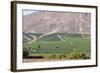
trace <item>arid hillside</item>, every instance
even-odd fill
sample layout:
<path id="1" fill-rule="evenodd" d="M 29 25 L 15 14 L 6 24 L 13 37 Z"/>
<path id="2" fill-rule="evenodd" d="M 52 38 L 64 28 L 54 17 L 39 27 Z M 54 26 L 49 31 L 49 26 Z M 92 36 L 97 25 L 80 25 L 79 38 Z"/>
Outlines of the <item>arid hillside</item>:
<path id="1" fill-rule="evenodd" d="M 79 33 L 90 34 L 90 27 L 91 17 L 90 13 L 82 13 L 66 12 L 58 12 L 42 11 L 38 11 L 32 14 L 23 16 L 23 32 L 39 33 L 46 33 L 50 32 L 61 33 Z"/>

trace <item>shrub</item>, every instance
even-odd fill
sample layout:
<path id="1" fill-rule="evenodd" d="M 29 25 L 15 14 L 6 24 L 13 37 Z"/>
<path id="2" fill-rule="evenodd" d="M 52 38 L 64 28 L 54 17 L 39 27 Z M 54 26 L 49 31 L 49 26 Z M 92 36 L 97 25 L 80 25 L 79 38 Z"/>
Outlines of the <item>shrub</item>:
<path id="1" fill-rule="evenodd" d="M 40 48 L 40 45 L 38 45 L 38 48 Z"/>
<path id="2" fill-rule="evenodd" d="M 52 59 L 67 59 L 68 58 L 67 55 L 61 54 L 59 55 L 55 54 L 57 55 L 54 54 L 52 55 L 51 55 L 47 58 Z"/>
<path id="3" fill-rule="evenodd" d="M 27 58 L 29 54 L 29 51 L 28 50 L 24 48 L 23 53 L 23 58 Z"/>
<path id="4" fill-rule="evenodd" d="M 56 48 L 59 48 L 59 46 L 56 46 Z"/>
<path id="5" fill-rule="evenodd" d="M 59 55 L 59 59 L 64 59 L 68 56 L 65 55 Z"/>
<path id="6" fill-rule="evenodd" d="M 71 59 L 89 59 L 89 55 L 88 57 L 87 54 L 83 52 L 75 52 L 71 53 Z"/>
<path id="7" fill-rule="evenodd" d="M 48 57 L 50 58 L 48 59 L 56 59 L 56 55 L 52 55 Z"/>

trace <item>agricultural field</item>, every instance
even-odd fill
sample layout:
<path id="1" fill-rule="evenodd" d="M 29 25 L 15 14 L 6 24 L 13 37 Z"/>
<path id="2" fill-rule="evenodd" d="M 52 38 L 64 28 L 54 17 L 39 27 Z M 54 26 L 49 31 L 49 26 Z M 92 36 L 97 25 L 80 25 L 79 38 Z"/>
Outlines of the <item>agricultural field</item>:
<path id="1" fill-rule="evenodd" d="M 91 58 L 90 53 L 91 49 L 90 51 L 90 41 L 91 43 L 90 39 L 91 39 L 89 34 L 85 34 L 73 33 L 56 33 L 49 35 L 43 36 L 42 38 L 40 37 L 44 34 L 42 33 L 23 33 L 23 58 L 26 59 L 39 60 L 37 59 L 54 60 L 59 60 L 64 59 L 62 60 L 67 59 L 67 60 L 82 59 L 89 59 Z"/>

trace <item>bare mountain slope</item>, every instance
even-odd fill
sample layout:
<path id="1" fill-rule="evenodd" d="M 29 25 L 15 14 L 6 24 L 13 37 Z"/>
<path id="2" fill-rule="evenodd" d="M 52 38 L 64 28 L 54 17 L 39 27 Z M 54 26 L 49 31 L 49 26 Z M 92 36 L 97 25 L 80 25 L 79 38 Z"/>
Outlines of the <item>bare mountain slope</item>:
<path id="1" fill-rule="evenodd" d="M 57 12 L 43 11 L 39 11 L 34 13 L 29 15 L 23 16 L 23 32 L 27 32 L 38 33 L 44 33 L 53 32 L 57 33 L 55 32 L 64 33 L 82 33 L 80 32 L 87 34 L 85 33 L 90 34 L 90 26 L 91 22 L 90 24 L 91 20 L 90 21 L 91 17 L 90 13 L 80 13 L 64 12 Z"/>

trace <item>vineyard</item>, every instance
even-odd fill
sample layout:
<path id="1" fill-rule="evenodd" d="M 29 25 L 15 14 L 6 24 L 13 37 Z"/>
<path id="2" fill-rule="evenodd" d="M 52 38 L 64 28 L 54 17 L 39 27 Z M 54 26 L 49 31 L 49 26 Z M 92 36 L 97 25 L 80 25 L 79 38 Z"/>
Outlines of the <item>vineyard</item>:
<path id="1" fill-rule="evenodd" d="M 23 45 L 24 51 L 27 51 L 28 52 L 26 56 L 25 57 L 23 52 L 24 59 L 25 58 L 32 57 L 34 58 L 32 59 L 37 59 L 33 57 L 39 57 L 40 57 L 44 59 L 89 59 L 90 57 L 90 35 L 88 34 L 82 34 L 84 35 L 84 39 L 81 34 L 77 33 L 56 33 L 49 35 L 44 36 L 41 38 L 39 37 L 43 35 L 43 33 L 23 33 Z"/>

